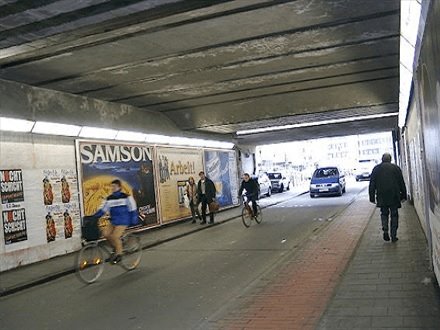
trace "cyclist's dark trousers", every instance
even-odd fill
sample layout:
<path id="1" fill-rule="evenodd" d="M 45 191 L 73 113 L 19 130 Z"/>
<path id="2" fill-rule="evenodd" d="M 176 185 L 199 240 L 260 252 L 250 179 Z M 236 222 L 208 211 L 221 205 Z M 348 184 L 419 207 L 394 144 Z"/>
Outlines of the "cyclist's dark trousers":
<path id="1" fill-rule="evenodd" d="M 252 202 L 252 207 L 254 215 L 257 215 L 258 211 L 257 206 L 257 197 L 253 195 L 252 196 L 248 196 L 248 201 L 251 202 Z"/>
<path id="2" fill-rule="evenodd" d="M 392 238 L 396 238 L 397 236 L 398 222 L 398 208 L 396 207 L 381 207 L 380 209 L 381 213 L 381 217 L 382 227 L 383 231 L 388 233 L 389 229 L 389 217 L 391 214 L 391 233 L 390 233 Z"/>
<path id="3" fill-rule="evenodd" d="M 206 214 L 208 206 L 209 203 L 207 198 L 206 195 L 201 195 L 200 201 L 202 205 L 201 210 L 202 208 L 202 221 L 205 222 L 206 222 Z M 211 212 L 209 215 L 210 215 L 210 221 L 211 223 L 214 222 L 214 213 Z"/>

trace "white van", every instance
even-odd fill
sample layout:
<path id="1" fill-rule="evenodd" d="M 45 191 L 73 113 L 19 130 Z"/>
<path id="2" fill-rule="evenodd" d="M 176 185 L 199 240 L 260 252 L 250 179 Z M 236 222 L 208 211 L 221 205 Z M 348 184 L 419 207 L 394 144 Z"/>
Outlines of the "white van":
<path id="1" fill-rule="evenodd" d="M 356 181 L 370 180 L 372 169 L 377 165 L 377 161 L 369 159 L 365 160 L 359 160 L 358 163 L 357 168 L 355 168 L 355 173 Z"/>

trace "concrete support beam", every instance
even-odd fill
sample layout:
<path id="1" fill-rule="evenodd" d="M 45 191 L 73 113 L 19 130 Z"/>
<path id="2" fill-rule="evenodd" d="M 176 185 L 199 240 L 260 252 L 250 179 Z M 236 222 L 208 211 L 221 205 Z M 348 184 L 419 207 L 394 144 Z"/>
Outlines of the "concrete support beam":
<path id="1" fill-rule="evenodd" d="M 6 117 L 62 123 L 137 131 L 148 133 L 165 134 L 178 134 L 181 132 L 172 121 L 165 116 L 159 113 L 144 111 L 132 106 L 108 102 L 90 98 L 29 86 L 24 84 L 4 80 L 0 80 L 0 115 Z"/>

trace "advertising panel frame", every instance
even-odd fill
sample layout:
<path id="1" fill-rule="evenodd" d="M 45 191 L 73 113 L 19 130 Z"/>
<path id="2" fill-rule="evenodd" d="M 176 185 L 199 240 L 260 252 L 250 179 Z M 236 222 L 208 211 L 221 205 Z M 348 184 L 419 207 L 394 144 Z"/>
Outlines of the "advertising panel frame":
<path id="1" fill-rule="evenodd" d="M 153 178 L 154 193 L 155 197 L 156 219 L 156 223 L 151 225 L 130 227 L 126 230 L 133 232 L 140 232 L 159 227 L 162 225 L 160 211 L 158 201 L 158 188 L 156 180 L 156 166 L 155 162 L 156 152 L 156 146 L 154 145 L 142 142 L 135 142 L 119 141 L 96 139 L 75 139 L 75 152 L 76 164 L 78 183 L 78 190 L 80 205 L 81 226 L 83 226 L 83 219 L 85 215 L 85 209 L 83 185 L 84 179 L 83 175 L 80 151 L 80 144 L 84 142 L 95 144 L 117 145 L 134 146 L 141 146 L 149 148 L 151 151 L 151 159 Z"/>
<path id="2" fill-rule="evenodd" d="M 175 223 L 183 221 L 192 218 L 190 214 L 186 216 L 179 217 L 174 219 L 165 221 L 164 219 L 164 215 L 162 211 L 162 207 L 163 203 L 161 196 L 160 177 L 158 161 L 159 163 L 159 153 L 160 149 L 179 150 L 188 150 L 200 153 L 201 157 L 201 167 L 204 171 L 205 166 L 204 153 L 205 149 L 200 147 L 179 146 L 156 144 L 158 145 L 154 145 L 155 165 L 155 176 L 156 186 L 158 191 L 156 200 L 157 204 L 158 211 L 160 215 L 160 224 L 161 226 Z M 198 173 L 195 173 L 194 177 L 196 185 L 199 179 L 198 177 Z"/>
<path id="3" fill-rule="evenodd" d="M 203 155 L 204 171 L 207 172 L 206 166 L 207 162 L 206 161 L 205 152 L 209 151 L 218 152 L 223 152 L 234 153 L 235 161 L 236 180 L 237 186 L 237 193 L 240 186 L 240 178 L 239 165 L 237 151 L 234 149 L 229 149 L 209 148 L 203 148 Z M 234 208 L 240 206 L 241 204 L 240 200 L 238 199 L 236 204 L 232 203 L 231 205 L 221 207 L 220 210 L 226 210 Z M 234 196 L 232 196 L 232 199 L 234 199 Z M 208 176 L 209 177 L 208 173 L 206 173 Z"/>

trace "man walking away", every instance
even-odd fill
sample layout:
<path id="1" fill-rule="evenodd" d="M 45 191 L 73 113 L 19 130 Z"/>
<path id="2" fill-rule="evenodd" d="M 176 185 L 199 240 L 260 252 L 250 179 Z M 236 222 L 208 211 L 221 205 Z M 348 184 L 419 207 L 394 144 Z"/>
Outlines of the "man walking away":
<path id="1" fill-rule="evenodd" d="M 369 187 L 369 194 L 370 202 L 375 203 L 380 208 L 383 233 L 383 238 L 386 242 L 390 240 L 389 229 L 389 217 L 391 214 L 391 238 L 392 242 L 396 242 L 398 240 L 397 236 L 398 222 L 398 208 L 401 208 L 401 201 L 406 199 L 406 188 L 401 169 L 396 165 L 391 163 L 391 156 L 388 152 L 382 155 L 382 163 L 374 167 L 371 175 Z"/>
<path id="2" fill-rule="evenodd" d="M 199 174 L 200 179 L 198 183 L 198 187 L 197 191 L 198 195 L 198 202 L 202 204 L 202 220 L 201 224 L 206 224 L 206 211 L 209 204 L 215 200 L 216 194 L 216 189 L 213 181 L 206 177 L 204 172 L 202 170 Z M 210 224 L 214 224 L 214 212 L 210 211 Z"/>

